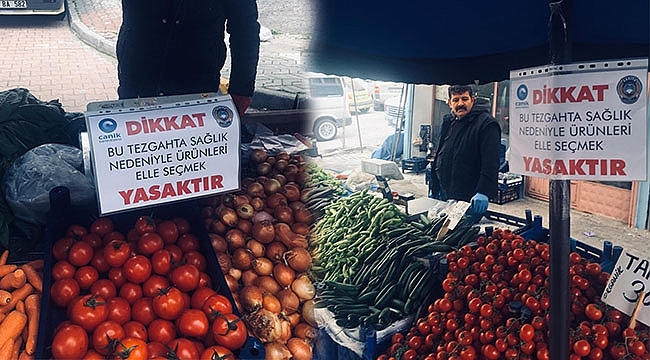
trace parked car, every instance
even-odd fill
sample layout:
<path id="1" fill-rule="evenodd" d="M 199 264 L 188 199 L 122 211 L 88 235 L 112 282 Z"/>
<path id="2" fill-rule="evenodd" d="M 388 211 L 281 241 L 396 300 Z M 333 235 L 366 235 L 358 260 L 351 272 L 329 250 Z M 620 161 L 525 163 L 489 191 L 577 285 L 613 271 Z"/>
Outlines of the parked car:
<path id="1" fill-rule="evenodd" d="M 373 98 L 367 84 L 364 80 L 356 78 L 352 79 L 348 77 L 343 78 L 345 85 L 350 113 L 358 113 L 356 112 L 364 113 L 368 112 L 373 106 Z"/>
<path id="2" fill-rule="evenodd" d="M 384 111 L 384 104 L 387 99 L 394 97 L 400 97 L 401 94 L 404 88 L 404 84 L 400 83 L 393 82 L 375 81 L 373 84 L 373 107 L 375 111 Z"/>
<path id="3" fill-rule="evenodd" d="M 307 95 L 304 106 L 309 110 L 309 114 L 308 121 L 303 131 L 307 135 L 314 135 L 318 141 L 327 141 L 332 140 L 337 136 L 338 128 L 352 124 L 352 118 L 349 111 L 348 99 L 342 79 L 338 76 L 309 73 L 305 76 Z"/>
<path id="4" fill-rule="evenodd" d="M 385 118 L 389 125 L 395 125 L 397 122 L 397 118 L 404 119 L 404 99 L 400 96 L 394 96 L 386 99 L 383 105 L 384 112 Z"/>
<path id="5" fill-rule="evenodd" d="M 66 0 L 29 1 L 23 0 L 6 0 L 4 1 L 0 1 L 0 16 L 5 15 L 50 15 L 55 16 L 59 19 L 64 19 L 66 12 Z"/>

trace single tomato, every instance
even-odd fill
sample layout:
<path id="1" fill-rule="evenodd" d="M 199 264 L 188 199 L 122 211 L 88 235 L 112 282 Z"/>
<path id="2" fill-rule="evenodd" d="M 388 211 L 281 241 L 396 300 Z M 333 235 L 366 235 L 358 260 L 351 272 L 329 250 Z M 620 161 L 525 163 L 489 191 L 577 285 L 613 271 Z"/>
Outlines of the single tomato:
<path id="1" fill-rule="evenodd" d="M 69 324 L 62 327 L 58 328 L 53 337 L 51 349 L 53 358 L 56 359 L 80 359 L 87 353 L 89 346 L 89 337 L 86 331 L 81 326 L 73 324 Z"/>

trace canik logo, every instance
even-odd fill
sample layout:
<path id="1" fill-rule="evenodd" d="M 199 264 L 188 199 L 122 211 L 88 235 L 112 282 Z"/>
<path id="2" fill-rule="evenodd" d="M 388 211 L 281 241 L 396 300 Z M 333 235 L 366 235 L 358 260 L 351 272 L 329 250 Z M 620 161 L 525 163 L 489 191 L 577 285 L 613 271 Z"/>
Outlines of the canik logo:
<path id="1" fill-rule="evenodd" d="M 528 89 L 526 85 L 524 83 L 517 88 L 516 94 L 517 98 L 521 101 L 523 101 L 527 98 L 528 94 Z"/>
<path id="2" fill-rule="evenodd" d="M 641 94 L 642 90 L 642 84 L 639 78 L 633 75 L 629 75 L 620 79 L 617 85 L 616 90 L 619 97 L 621 101 L 625 104 L 634 104 L 639 98 Z"/>
<path id="3" fill-rule="evenodd" d="M 98 127 L 102 132 L 107 133 L 111 133 L 115 131 L 117 127 L 117 122 L 114 120 L 110 118 L 106 118 L 101 120 L 98 124 Z"/>
<path id="4" fill-rule="evenodd" d="M 529 92 L 527 86 L 524 84 L 522 84 L 517 87 L 516 92 L 516 96 L 518 101 L 515 101 L 515 107 L 518 108 L 525 108 L 529 107 L 529 103 L 528 103 L 527 99 Z"/>
<path id="5" fill-rule="evenodd" d="M 216 120 L 217 124 L 223 128 L 227 128 L 232 124 L 233 118 L 233 112 L 228 107 L 224 106 L 216 106 L 212 111 L 212 117 Z"/>
<path id="6" fill-rule="evenodd" d="M 104 142 L 121 141 L 121 134 L 115 131 L 117 128 L 117 122 L 113 119 L 109 118 L 105 118 L 100 120 L 98 124 L 98 128 L 105 134 L 97 136 L 99 142 Z"/>

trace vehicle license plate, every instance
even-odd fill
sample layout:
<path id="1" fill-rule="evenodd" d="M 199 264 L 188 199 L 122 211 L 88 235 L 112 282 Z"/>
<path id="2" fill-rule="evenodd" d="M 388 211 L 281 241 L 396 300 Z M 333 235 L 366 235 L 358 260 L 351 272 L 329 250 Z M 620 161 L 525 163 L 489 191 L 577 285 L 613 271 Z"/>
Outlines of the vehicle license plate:
<path id="1" fill-rule="evenodd" d="M 12 0 L 6 1 L 8 0 L 3 0 L 1 1 L 0 2 L 0 8 L 27 8 L 27 1 L 25 0 Z"/>

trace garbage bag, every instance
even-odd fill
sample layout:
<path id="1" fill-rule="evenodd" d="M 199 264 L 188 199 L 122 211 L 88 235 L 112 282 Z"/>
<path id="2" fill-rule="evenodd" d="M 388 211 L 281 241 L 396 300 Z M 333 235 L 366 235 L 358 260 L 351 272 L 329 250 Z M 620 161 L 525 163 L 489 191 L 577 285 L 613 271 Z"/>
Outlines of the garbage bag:
<path id="1" fill-rule="evenodd" d="M 58 186 L 65 186 L 70 190 L 72 206 L 86 206 L 91 204 L 96 198 L 93 178 L 83 173 L 83 155 L 80 149 L 68 145 L 51 143 L 41 145 L 29 151 L 15 160 L 5 173 L 4 184 L 5 197 L 11 209 L 16 217 L 28 222 L 44 225 L 47 221 L 47 214 L 50 208 L 49 195 L 50 190 Z"/>

